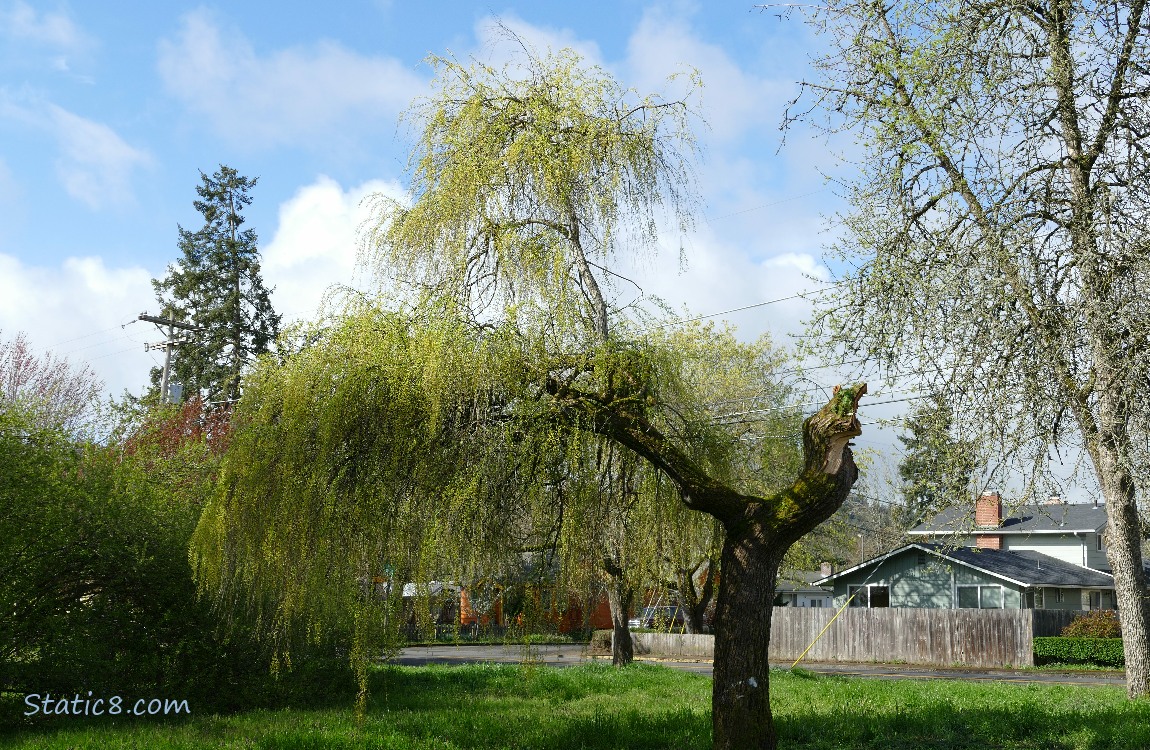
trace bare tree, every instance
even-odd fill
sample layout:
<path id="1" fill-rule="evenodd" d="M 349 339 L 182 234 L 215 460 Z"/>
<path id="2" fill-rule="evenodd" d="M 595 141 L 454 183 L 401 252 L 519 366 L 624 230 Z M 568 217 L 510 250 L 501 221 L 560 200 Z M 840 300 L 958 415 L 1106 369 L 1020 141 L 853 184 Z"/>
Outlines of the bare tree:
<path id="1" fill-rule="evenodd" d="M 87 364 L 75 368 L 67 360 L 50 353 L 38 354 L 33 351 L 23 333 L 18 333 L 13 340 L 0 340 L 0 407 L 28 409 L 36 425 L 71 431 L 81 428 L 93 415 L 93 410 L 103 385 Z"/>
<path id="2" fill-rule="evenodd" d="M 1033 480 L 1047 470 L 1049 447 L 1083 449 L 1109 511 L 1108 548 L 1123 624 L 1129 696 L 1150 694 L 1150 626 L 1136 500 L 1146 462 L 1147 382 L 1150 322 L 1146 301 L 1150 248 L 1145 239 L 1150 163 L 1150 33 L 1144 0 L 1130 2 L 957 0 L 895 4 L 833 0 L 809 10 L 811 23 L 830 42 L 831 52 L 814 64 L 818 74 L 787 114 L 788 125 L 820 111 L 819 125 L 831 131 L 852 131 L 863 152 L 851 161 L 858 174 L 843 185 L 852 207 L 835 248 L 841 282 L 824 301 L 814 327 L 829 348 L 883 364 L 895 375 L 920 377 L 952 403 L 962 435 L 993 445 Z"/>

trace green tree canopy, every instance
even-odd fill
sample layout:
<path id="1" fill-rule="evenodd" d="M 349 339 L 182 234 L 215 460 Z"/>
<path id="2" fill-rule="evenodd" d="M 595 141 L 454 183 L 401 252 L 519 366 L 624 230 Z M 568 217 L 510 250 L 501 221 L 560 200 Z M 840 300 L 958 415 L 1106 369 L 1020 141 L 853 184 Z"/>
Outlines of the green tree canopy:
<path id="1" fill-rule="evenodd" d="M 903 482 L 901 490 L 908 523 L 913 525 L 920 522 L 928 515 L 952 504 L 968 504 L 973 496 L 973 482 L 977 459 L 974 442 L 954 436 L 954 414 L 943 396 L 938 396 L 917 406 L 904 423 L 908 433 L 898 436 L 904 448 L 904 458 L 899 462 L 898 473 Z"/>
<path id="2" fill-rule="evenodd" d="M 656 223 L 664 208 L 685 228 L 695 201 L 690 160 L 695 150 L 688 103 L 624 89 L 600 68 L 587 65 L 573 50 L 543 56 L 527 51 L 525 59 L 498 69 L 476 61 L 468 66 L 450 58 L 429 57 L 436 74 L 433 96 L 417 101 L 406 115 L 419 133 L 409 164 L 411 175 L 410 204 L 377 197 L 379 222 L 368 242 L 372 260 L 387 274 L 397 273 L 429 294 L 453 296 L 476 313 L 491 307 L 498 316 L 520 317 L 529 325 L 547 325 L 555 334 L 608 336 L 609 317 L 621 314 L 605 295 L 609 265 L 616 254 L 656 247 Z"/>
<path id="3" fill-rule="evenodd" d="M 240 230 L 245 221 L 242 211 L 253 201 L 249 194 L 258 179 L 241 176 L 235 169 L 222 165 L 211 177 L 201 171 L 201 184 L 195 188 L 200 199 L 193 204 L 204 219 L 204 226 L 195 232 L 179 227 L 179 248 L 182 254 L 164 279 L 152 282 L 164 313 L 204 328 L 175 349 L 172 365 L 173 380 L 182 383 L 184 400 L 198 394 L 210 399 L 232 400 L 239 397 L 241 373 L 259 355 L 268 351 L 278 333 L 281 317 L 274 312 L 261 276 L 256 232 L 251 228 Z M 159 382 L 159 370 L 152 371 L 154 385 Z"/>
<path id="4" fill-rule="evenodd" d="M 439 60 L 434 94 L 419 108 L 425 128 L 414 154 L 411 206 L 384 201 L 371 249 L 376 264 L 418 289 L 408 308 L 356 311 L 280 364 L 266 361 L 247 383 L 237 416 L 239 428 L 216 496 L 197 529 L 198 570 L 206 588 L 225 592 L 238 582 L 264 586 L 267 622 L 284 634 L 300 624 L 313 631 L 340 620 L 357 626 L 353 655 L 362 666 L 371 652 L 369 634 L 386 632 L 388 610 L 369 591 L 376 580 L 394 597 L 399 582 L 459 559 L 461 529 L 473 539 L 553 528 L 556 486 L 537 477 L 576 478 L 578 487 L 598 489 L 596 445 L 606 441 L 653 477 L 662 473 L 679 491 L 662 495 L 717 520 L 724 532 L 718 599 L 713 717 L 716 748 L 773 748 L 768 682 L 770 614 L 778 565 L 792 544 L 835 511 L 858 476 L 848 441 L 861 432 L 856 408 L 867 387 L 837 389 L 827 405 L 803 424 L 798 476 L 778 492 L 760 494 L 728 471 L 737 440 L 690 391 L 699 387 L 682 348 L 631 321 L 603 295 L 605 268 L 626 226 L 652 240 L 658 205 L 682 206 L 680 147 L 689 142 L 685 103 L 635 97 L 568 51 L 543 58 L 528 53 L 524 70 L 506 71 Z M 483 546 L 488 570 L 509 546 Z M 576 500 L 585 507 L 604 498 L 580 492 Z M 622 483 L 613 496 L 625 497 L 631 488 Z M 630 483 L 630 466 L 614 479 Z"/>

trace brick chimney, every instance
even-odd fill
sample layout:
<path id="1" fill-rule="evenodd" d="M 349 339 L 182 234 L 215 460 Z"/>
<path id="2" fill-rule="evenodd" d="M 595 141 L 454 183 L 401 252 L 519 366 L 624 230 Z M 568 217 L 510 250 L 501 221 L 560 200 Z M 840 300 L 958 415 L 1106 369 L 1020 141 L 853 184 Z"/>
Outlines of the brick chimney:
<path id="1" fill-rule="evenodd" d="M 1002 504 L 1000 494 L 994 490 L 983 493 L 976 501 L 975 516 L 975 523 L 976 529 L 996 529 L 1001 526 L 1002 518 Z M 991 549 L 1002 549 L 1002 539 L 998 534 L 976 534 L 975 539 L 975 545 L 980 548 Z"/>
<path id="2" fill-rule="evenodd" d="M 832 563 L 828 562 L 822 562 L 820 565 L 820 573 L 822 577 L 829 577 L 834 572 Z"/>

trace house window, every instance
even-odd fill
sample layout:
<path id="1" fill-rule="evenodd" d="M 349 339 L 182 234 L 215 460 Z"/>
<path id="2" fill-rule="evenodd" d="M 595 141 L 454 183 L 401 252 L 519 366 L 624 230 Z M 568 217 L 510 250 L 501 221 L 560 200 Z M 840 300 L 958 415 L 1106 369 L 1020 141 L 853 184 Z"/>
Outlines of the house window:
<path id="1" fill-rule="evenodd" d="M 854 597 L 849 604 L 853 607 L 876 608 L 885 608 L 890 606 L 889 586 L 882 584 L 871 584 L 866 586 L 848 586 L 848 594 Z"/>
<path id="2" fill-rule="evenodd" d="M 1034 602 L 1034 609 L 1045 609 L 1044 596 L 1044 589 L 1038 588 L 1033 592 Z"/>
<path id="3" fill-rule="evenodd" d="M 1100 591 L 1091 591 L 1089 594 L 1089 610 L 1097 610 L 1102 608 L 1102 595 Z"/>
<path id="4" fill-rule="evenodd" d="M 810 607 L 815 608 L 822 608 L 823 604 L 823 599 L 812 599 L 810 602 Z"/>
<path id="5" fill-rule="evenodd" d="M 1001 586 L 982 586 L 980 589 L 980 608 L 1003 608 L 1003 591 Z"/>
<path id="6" fill-rule="evenodd" d="M 959 585 L 956 592 L 957 608 L 1003 608 L 1003 590 L 1001 586 L 995 585 Z"/>
<path id="7" fill-rule="evenodd" d="M 1097 534 L 1097 550 L 1102 552 L 1103 548 L 1103 538 L 1101 534 Z"/>
<path id="8" fill-rule="evenodd" d="M 1056 603 L 1064 603 L 1065 599 L 1064 598 L 1064 591 L 1060 588 L 1055 589 Z"/>

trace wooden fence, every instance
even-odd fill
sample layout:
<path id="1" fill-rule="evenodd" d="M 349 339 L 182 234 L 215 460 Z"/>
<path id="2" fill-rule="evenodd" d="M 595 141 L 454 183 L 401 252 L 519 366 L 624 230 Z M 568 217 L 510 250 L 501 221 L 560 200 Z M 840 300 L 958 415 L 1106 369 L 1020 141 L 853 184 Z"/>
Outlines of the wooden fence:
<path id="1" fill-rule="evenodd" d="M 886 662 L 940 666 L 1003 667 L 1033 666 L 1033 637 L 1057 634 L 1080 612 L 1047 610 L 931 609 L 905 608 L 849 608 L 843 611 L 807 653 L 803 660 L 823 662 Z M 772 661 L 793 661 L 812 643 L 835 614 L 835 609 L 783 607 L 774 609 L 770 650 Z M 709 658 L 713 653 L 713 644 L 699 640 L 709 636 L 672 636 L 661 634 L 634 634 L 637 652 L 672 657 Z"/>

